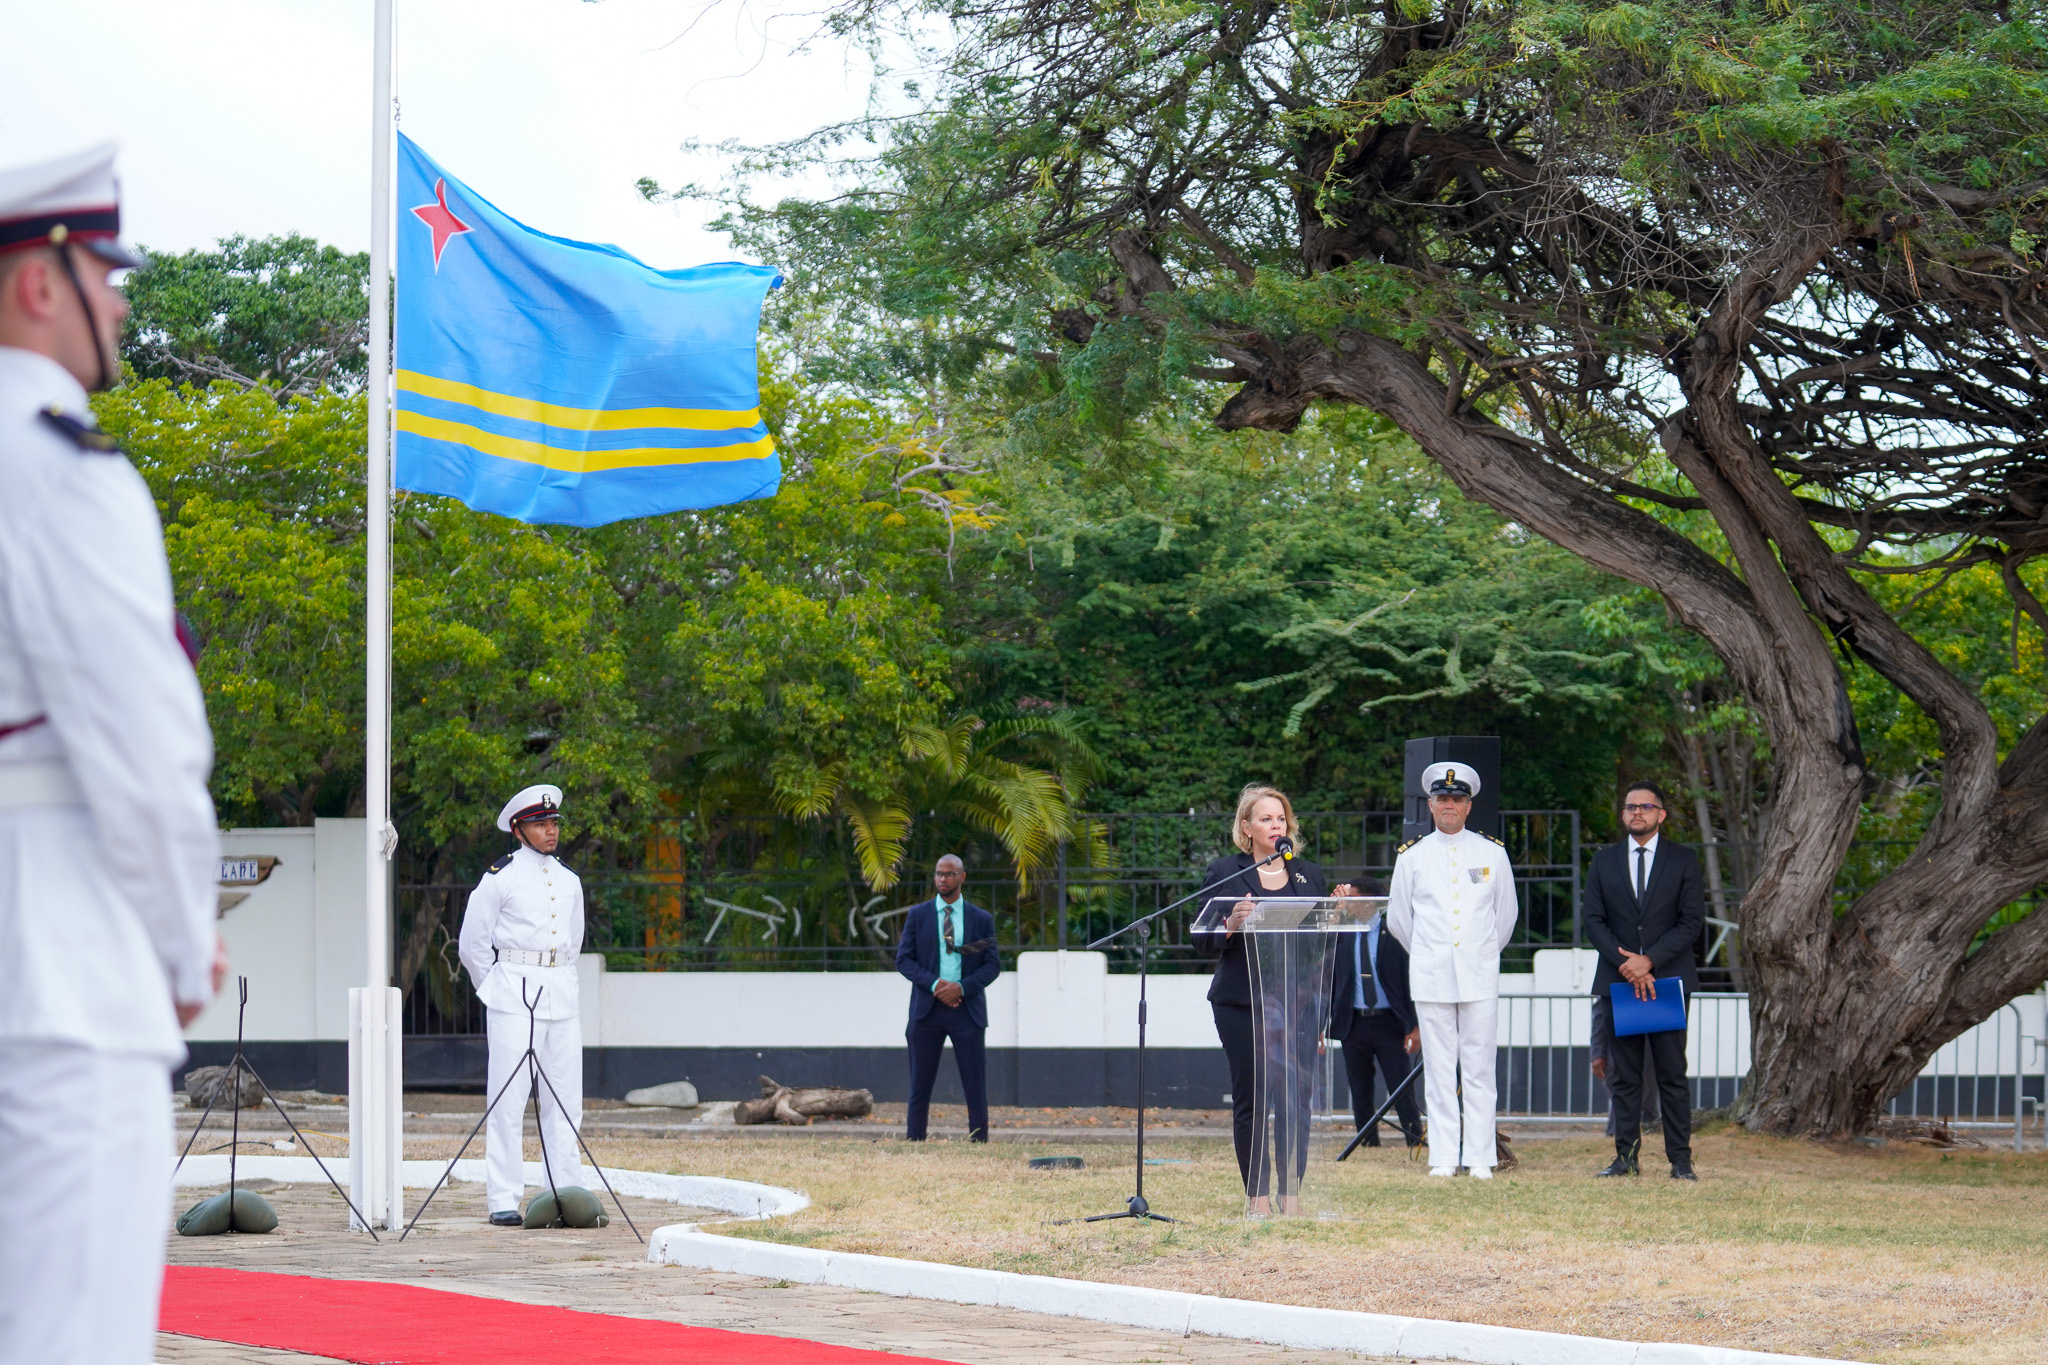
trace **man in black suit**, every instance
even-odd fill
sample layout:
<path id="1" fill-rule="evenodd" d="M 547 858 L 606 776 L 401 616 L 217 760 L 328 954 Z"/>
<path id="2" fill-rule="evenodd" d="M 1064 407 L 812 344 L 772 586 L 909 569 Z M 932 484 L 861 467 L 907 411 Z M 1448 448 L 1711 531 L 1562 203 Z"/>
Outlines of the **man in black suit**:
<path id="1" fill-rule="evenodd" d="M 1681 979 L 1688 1007 L 1699 986 L 1695 950 L 1705 916 L 1700 860 L 1693 849 L 1661 838 L 1660 829 L 1668 813 L 1666 797 L 1654 783 L 1636 782 L 1627 790 L 1621 816 L 1629 838 L 1596 852 L 1585 887 L 1583 914 L 1586 935 L 1601 957 L 1592 992 L 1603 998 L 1616 983 L 1628 984 L 1639 999 L 1655 999 L 1657 977 Z M 1690 1151 L 1691 1100 L 1686 1071 L 1686 1031 L 1682 1028 L 1614 1038 L 1609 1061 L 1609 1083 L 1617 1102 L 1615 1136 L 1618 1155 L 1599 1176 L 1638 1175 L 1644 1052 L 1653 1058 L 1661 1102 L 1666 1151 L 1673 1179 L 1695 1180 Z"/>
<path id="2" fill-rule="evenodd" d="M 1419 1043 L 1416 1015 L 1409 992 L 1408 955 L 1392 934 L 1384 932 L 1384 916 L 1378 916 L 1364 929 L 1339 935 L 1331 1002 L 1329 1037 L 1342 1045 L 1357 1129 L 1364 1128 L 1374 1109 L 1373 1090 L 1375 1065 L 1390 1092 L 1407 1076 Z M 1396 1095 L 1395 1107 L 1408 1148 L 1416 1148 L 1422 1141 L 1419 1105 L 1414 1085 Z M 1381 1146 L 1376 1124 L 1364 1141 L 1364 1146 Z"/>
<path id="3" fill-rule="evenodd" d="M 910 1141 L 925 1141 L 931 1097 L 945 1041 L 951 1038 L 966 1100 L 971 1141 L 988 1141 L 988 1116 L 985 1045 L 988 1017 L 985 991 L 1001 972 L 992 914 L 963 899 L 964 863 L 950 853 L 938 859 L 933 876 L 935 896 L 910 908 L 896 952 L 896 969 L 912 983 L 907 1030 L 911 1076 L 906 1136 Z"/>

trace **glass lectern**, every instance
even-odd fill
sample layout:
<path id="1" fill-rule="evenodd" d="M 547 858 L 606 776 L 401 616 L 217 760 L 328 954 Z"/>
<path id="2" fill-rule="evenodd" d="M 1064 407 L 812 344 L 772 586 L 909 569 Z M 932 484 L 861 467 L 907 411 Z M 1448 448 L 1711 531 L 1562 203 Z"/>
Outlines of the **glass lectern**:
<path id="1" fill-rule="evenodd" d="M 1272 1212 L 1291 1215 L 1307 1211 L 1302 1198 L 1308 1172 L 1311 1115 L 1328 1104 L 1319 1057 L 1329 1012 L 1339 933 L 1361 931 L 1385 905 L 1384 897 L 1227 897 L 1209 899 L 1192 927 L 1195 935 L 1244 935 L 1252 992 L 1254 1130 L 1246 1186 L 1248 1201 L 1270 1199 Z"/>

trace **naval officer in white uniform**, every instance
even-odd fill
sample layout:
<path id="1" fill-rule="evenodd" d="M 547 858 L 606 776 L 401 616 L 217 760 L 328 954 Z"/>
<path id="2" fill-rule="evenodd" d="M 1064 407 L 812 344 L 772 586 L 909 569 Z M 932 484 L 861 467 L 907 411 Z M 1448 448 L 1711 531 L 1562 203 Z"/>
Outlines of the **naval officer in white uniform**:
<path id="1" fill-rule="evenodd" d="M 499 813 L 497 828 L 512 833 L 520 846 L 492 864 L 468 899 L 458 949 L 487 1013 L 488 1099 L 512 1084 L 488 1115 L 486 1175 L 491 1223 L 518 1227 L 524 1187 L 522 1141 L 524 1102 L 533 1088 L 539 1091 L 540 1130 L 550 1184 L 555 1188 L 583 1185 L 577 1139 L 582 1107 L 582 1063 L 577 966 L 584 935 L 584 904 L 579 878 L 553 856 L 560 837 L 561 789 L 544 783 L 521 790 Z M 530 1035 L 545 1082 L 513 1079 L 523 1063 Z"/>
<path id="2" fill-rule="evenodd" d="M 111 147 L 0 173 L 0 897 L 0 1184 L 10 1228 L 0 1239 L 0 1363 L 7 1365 L 143 1365 L 153 1359 L 170 1198 L 172 1143 L 169 1072 L 186 1057 L 180 1030 L 214 997 L 226 968 L 216 932 L 219 839 L 207 782 L 213 752 L 200 686 L 180 636 L 157 509 L 145 481 L 94 423 L 86 392 L 119 377 L 118 338 L 127 307 L 109 274 L 140 262 L 120 244 Z"/>
<path id="3" fill-rule="evenodd" d="M 1497 1016 L 1500 954 L 1512 936 L 1518 913 L 1511 865 L 1501 841 L 1464 827 L 1481 780 L 1470 766 L 1440 762 L 1425 769 L 1421 779 L 1436 830 L 1401 847 L 1395 863 L 1385 912 L 1387 928 L 1410 954 L 1410 986 L 1419 1024 L 1428 1120 L 1428 1157 L 1431 1176 L 1449 1177 L 1462 1167 L 1474 1178 L 1489 1179 L 1497 1162 L 1495 1137 Z"/>

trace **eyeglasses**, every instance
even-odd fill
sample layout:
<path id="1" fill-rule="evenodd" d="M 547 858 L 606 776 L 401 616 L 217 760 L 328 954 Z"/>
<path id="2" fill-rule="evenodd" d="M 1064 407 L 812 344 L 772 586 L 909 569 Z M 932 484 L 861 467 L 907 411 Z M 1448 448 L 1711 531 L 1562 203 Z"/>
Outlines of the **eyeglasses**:
<path id="1" fill-rule="evenodd" d="M 1621 809 L 1626 813 L 1646 813 L 1665 809 L 1661 805 L 1651 804 L 1625 803 Z"/>

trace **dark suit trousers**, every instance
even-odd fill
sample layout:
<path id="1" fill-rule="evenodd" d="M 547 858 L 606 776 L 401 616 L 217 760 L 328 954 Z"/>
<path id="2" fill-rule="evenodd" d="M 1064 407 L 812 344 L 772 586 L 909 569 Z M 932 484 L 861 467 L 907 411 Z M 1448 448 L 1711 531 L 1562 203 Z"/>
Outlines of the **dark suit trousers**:
<path id="1" fill-rule="evenodd" d="M 1248 1193 L 1253 1193 L 1254 1178 L 1252 1164 L 1257 1130 L 1262 1120 L 1254 1068 L 1255 1039 L 1252 1010 L 1249 1006 L 1212 1003 L 1212 1015 L 1226 1058 L 1231 1084 L 1232 1122 L 1233 1143 L 1243 1183 Z M 1264 1194 L 1268 1178 L 1268 1169 L 1258 1172 L 1259 1193 Z"/>
<path id="2" fill-rule="evenodd" d="M 906 1137 L 914 1142 L 926 1139 L 931 1096 L 937 1078 L 944 1042 L 951 1038 L 965 1096 L 970 1140 L 982 1142 L 988 1141 L 988 1113 L 985 1044 L 985 1029 L 971 1023 L 964 1006 L 949 1007 L 934 1000 L 928 1015 L 909 1024 L 906 1033 L 910 1057 L 911 1091 L 907 1114 Z"/>
<path id="3" fill-rule="evenodd" d="M 1340 1040 L 1350 1088 L 1356 1128 L 1363 1128 L 1377 1106 L 1373 1103 L 1375 1063 L 1389 1091 L 1408 1075 L 1411 1061 L 1402 1044 L 1405 1031 L 1397 1015 L 1388 1010 L 1371 1016 L 1355 1011 L 1348 1034 Z M 1414 1146 L 1422 1140 L 1419 1104 L 1414 1084 L 1396 1096 L 1395 1107 L 1407 1145 Z M 1377 1130 L 1364 1139 L 1367 1146 L 1381 1145 Z"/>
<path id="4" fill-rule="evenodd" d="M 1617 1153 L 1634 1160 L 1640 1144 L 1646 1049 L 1655 1068 L 1654 1082 L 1660 1097 L 1666 1156 L 1673 1163 L 1690 1162 L 1691 1099 L 1686 1072 L 1686 1030 L 1677 1029 L 1615 1038 L 1609 1060 L 1609 1084 L 1616 1103 L 1614 1114 Z"/>
<path id="5" fill-rule="evenodd" d="M 1615 1050 L 1616 1040 L 1611 1029 L 1611 1000 L 1606 994 L 1595 995 L 1592 1006 L 1591 1058 L 1611 1060 Z M 1660 1109 L 1657 1093 L 1655 1062 L 1644 1056 L 1646 1047 L 1640 1034 L 1625 1040 L 1637 1055 L 1644 1058 L 1646 1078 L 1640 1087 L 1643 1104 L 1640 1111 L 1641 1121 L 1654 1124 L 1660 1122 Z M 1604 1131 L 1606 1136 L 1615 1137 L 1619 1101 L 1611 1084 L 1609 1090 L 1610 1107 Z"/>

